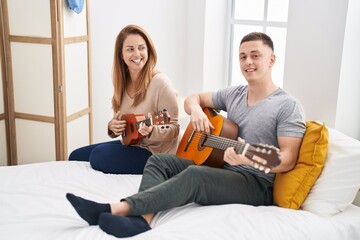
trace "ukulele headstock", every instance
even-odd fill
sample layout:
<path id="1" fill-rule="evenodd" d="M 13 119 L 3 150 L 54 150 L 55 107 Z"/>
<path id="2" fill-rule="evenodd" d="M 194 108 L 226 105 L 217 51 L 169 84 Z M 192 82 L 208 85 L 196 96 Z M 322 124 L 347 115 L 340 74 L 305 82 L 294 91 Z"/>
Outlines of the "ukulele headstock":
<path id="1" fill-rule="evenodd" d="M 254 167 L 266 173 L 270 172 L 271 169 L 277 166 L 281 163 L 280 154 L 280 150 L 276 147 L 265 144 L 252 144 L 247 150 L 246 154 L 245 154 L 248 158 L 254 162 Z"/>
<path id="2" fill-rule="evenodd" d="M 165 109 L 162 111 L 161 111 L 157 114 L 151 117 L 151 125 L 164 125 L 169 123 L 170 121 L 170 116 L 167 110 Z"/>

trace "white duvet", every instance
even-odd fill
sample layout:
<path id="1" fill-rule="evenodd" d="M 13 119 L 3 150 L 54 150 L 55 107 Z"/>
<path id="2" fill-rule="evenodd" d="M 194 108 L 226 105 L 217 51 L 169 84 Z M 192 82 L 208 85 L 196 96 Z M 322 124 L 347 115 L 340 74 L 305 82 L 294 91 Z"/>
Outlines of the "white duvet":
<path id="1" fill-rule="evenodd" d="M 0 239 L 4 240 L 27 239 L 41 240 L 92 239 L 99 239 L 103 240 L 116 238 L 105 233 L 97 226 L 89 226 L 78 215 L 65 197 L 66 192 L 70 192 L 88 199 L 100 202 L 113 202 L 138 191 L 141 175 L 122 175 L 104 174 L 93 170 L 87 162 L 76 162 L 60 161 L 7 167 L 0 167 Z M 154 229 L 129 239 L 150 239 L 155 240 L 168 239 L 204 239 L 208 240 L 217 239 L 258 239 L 265 240 L 316 239 L 353 240 L 360 239 L 360 208 L 351 204 L 345 211 L 330 218 L 324 218 L 303 210 L 293 210 L 276 207 L 258 207 L 236 204 L 217 206 L 202 206 L 195 204 L 185 206 L 159 213 L 155 217 L 151 225 Z"/>

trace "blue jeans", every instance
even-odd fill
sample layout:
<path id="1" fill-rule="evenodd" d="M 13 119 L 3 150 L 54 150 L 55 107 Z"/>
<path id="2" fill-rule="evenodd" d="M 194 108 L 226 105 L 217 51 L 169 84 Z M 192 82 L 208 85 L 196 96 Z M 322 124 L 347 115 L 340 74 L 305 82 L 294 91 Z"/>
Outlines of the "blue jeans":
<path id="1" fill-rule="evenodd" d="M 79 148 L 73 151 L 69 156 L 69 160 L 85 161 L 89 161 L 93 169 L 106 173 L 121 174 L 142 174 L 146 163 L 148 158 L 153 154 L 146 149 L 135 146 L 127 146 L 121 144 L 120 140 L 115 141 L 106 142 L 102 143 L 94 144 Z"/>

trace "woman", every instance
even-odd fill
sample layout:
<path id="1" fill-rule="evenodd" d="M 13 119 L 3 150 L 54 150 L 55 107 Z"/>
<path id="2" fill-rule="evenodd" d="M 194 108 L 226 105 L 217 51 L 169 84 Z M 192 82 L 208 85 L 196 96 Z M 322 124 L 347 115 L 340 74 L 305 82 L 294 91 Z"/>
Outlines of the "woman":
<path id="1" fill-rule="evenodd" d="M 113 76 L 114 94 L 112 100 L 112 106 L 114 113 L 114 117 L 108 122 L 108 135 L 113 138 L 123 136 L 121 141 L 113 141 L 86 146 L 75 150 L 69 155 L 69 160 L 81 160 L 90 161 L 91 166 L 95 169 L 105 173 L 132 174 L 142 174 L 143 170 L 148 158 L 153 154 L 158 153 L 175 153 L 178 143 L 179 128 L 178 119 L 178 114 L 177 93 L 172 87 L 169 79 L 165 74 L 158 71 L 155 68 L 157 61 L 157 54 L 154 46 L 149 36 L 141 27 L 134 25 L 129 25 L 122 29 L 117 37 L 115 45 L 113 69 Z M 157 115 L 165 109 L 170 116 L 170 122 L 165 125 L 149 125 L 142 122 L 138 127 L 141 138 L 135 145 L 126 145 L 122 142 L 129 132 L 124 132 L 128 123 L 121 119 L 128 114 L 142 114 L 145 118 Z"/>

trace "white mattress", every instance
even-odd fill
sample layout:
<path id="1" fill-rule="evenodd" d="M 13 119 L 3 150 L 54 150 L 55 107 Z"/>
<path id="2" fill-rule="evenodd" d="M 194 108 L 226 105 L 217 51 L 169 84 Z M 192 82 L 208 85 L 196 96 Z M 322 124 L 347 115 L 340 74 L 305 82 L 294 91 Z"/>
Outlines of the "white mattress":
<path id="1" fill-rule="evenodd" d="M 71 192 L 77 195 L 100 202 L 112 202 L 136 192 L 141 179 L 141 175 L 121 175 L 103 174 L 92 169 L 87 162 L 77 162 L 59 161 L 8 167 L 0 167 L 0 239 L 4 240 L 27 239 L 46 240 L 65 239 L 117 239 L 105 233 L 97 226 L 88 226 L 77 214 L 65 197 L 66 192 Z M 155 217 L 151 225 L 153 229 L 147 232 L 131 238 L 132 239 L 150 239 L 155 240 L 168 239 L 252 239 L 280 240 L 299 239 L 322 239 L 347 240 L 360 239 L 360 207 L 351 204 L 345 211 L 330 218 L 324 218 L 302 210 L 290 210 L 273 206 L 269 207 L 258 207 L 236 204 L 217 206 L 200 206 L 193 203 L 186 206 L 159 213 Z"/>

